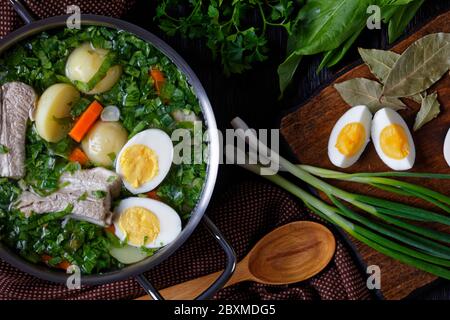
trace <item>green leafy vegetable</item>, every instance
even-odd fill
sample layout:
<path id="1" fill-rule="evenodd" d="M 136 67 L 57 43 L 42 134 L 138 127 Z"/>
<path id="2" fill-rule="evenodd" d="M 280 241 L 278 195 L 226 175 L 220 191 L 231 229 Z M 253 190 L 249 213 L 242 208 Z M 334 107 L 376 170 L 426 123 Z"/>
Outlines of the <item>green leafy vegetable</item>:
<path id="1" fill-rule="evenodd" d="M 416 13 L 419 8 L 421 7 L 425 0 L 416 0 L 414 1 L 410 1 L 404 5 L 395 8 L 395 10 L 389 20 L 388 31 L 389 42 L 392 43 L 399 38 L 403 30 L 407 27 L 408 23 L 412 20 Z"/>
<path id="2" fill-rule="evenodd" d="M 352 36 L 356 30 L 360 30 L 360 26 L 366 23 L 367 15 L 366 16 L 367 7 L 374 1 L 364 0 L 338 0 L 334 1 L 314 0 L 308 0 L 299 12 L 293 34 L 290 36 L 288 48 L 300 55 L 311 55 L 326 51 L 335 49 Z"/>
<path id="3" fill-rule="evenodd" d="M 282 95 L 284 91 L 291 81 L 293 77 L 302 58 L 302 55 L 299 55 L 294 52 L 281 64 L 280 64 L 278 68 L 279 80 L 280 91 Z"/>
<path id="4" fill-rule="evenodd" d="M 312 55 L 324 52 L 324 57 L 318 69 L 334 66 L 342 59 L 365 27 L 369 16 L 367 10 L 369 6 L 376 5 L 380 7 L 383 21 L 389 24 L 391 29 L 390 34 L 392 38 L 397 37 L 403 30 L 419 8 L 423 1 L 395 1 L 377 0 L 373 1 L 347 0 L 328 1 L 324 0 L 308 0 L 298 13 L 297 17 L 291 27 L 292 31 L 289 36 L 288 40 L 286 60 L 280 64 L 278 70 L 280 90 L 282 94 L 298 68 L 300 56 Z"/>
<path id="5" fill-rule="evenodd" d="M 320 71 L 325 67 L 329 68 L 337 64 L 345 55 L 359 36 L 362 31 L 364 28 L 363 26 L 359 31 L 354 33 L 354 35 L 347 40 L 341 45 L 338 47 L 334 49 L 329 51 L 325 54 L 323 59 L 317 70 L 318 73 Z"/>
<path id="6" fill-rule="evenodd" d="M 72 106 L 71 111 L 71 116 L 74 118 L 81 116 L 81 115 L 89 106 L 89 105 L 94 101 L 83 97 L 82 97 Z"/>
<path id="7" fill-rule="evenodd" d="M 437 117 L 440 112 L 440 105 L 437 98 L 437 92 L 432 94 L 426 96 L 426 97 L 422 98 L 422 102 L 421 107 L 418 113 L 417 113 L 413 129 L 416 131 L 420 129 L 424 125 L 433 119 Z"/>

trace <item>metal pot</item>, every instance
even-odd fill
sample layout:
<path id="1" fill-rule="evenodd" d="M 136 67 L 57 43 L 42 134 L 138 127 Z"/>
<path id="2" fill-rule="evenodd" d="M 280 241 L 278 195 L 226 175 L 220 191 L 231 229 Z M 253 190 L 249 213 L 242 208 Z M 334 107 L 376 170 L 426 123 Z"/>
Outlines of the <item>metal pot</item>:
<path id="1" fill-rule="evenodd" d="M 227 258 L 227 262 L 224 271 L 218 279 L 204 292 L 196 299 L 205 299 L 214 295 L 228 280 L 234 271 L 236 263 L 236 257 L 234 252 L 215 225 L 204 214 L 211 197 L 217 177 L 219 162 L 219 140 L 215 118 L 208 98 L 197 76 L 182 58 L 166 43 L 151 33 L 137 26 L 127 22 L 109 17 L 94 15 L 82 15 L 80 23 L 84 26 L 90 25 L 103 26 L 126 31 L 148 42 L 165 54 L 186 76 L 198 97 L 209 134 L 209 162 L 207 166 L 207 175 L 201 196 L 191 215 L 190 219 L 177 239 L 173 242 L 160 250 L 154 255 L 142 261 L 119 270 L 93 275 L 82 276 L 81 283 L 85 285 L 97 285 L 126 279 L 133 276 L 153 299 L 164 299 L 143 274 L 169 257 L 186 241 L 201 221 L 224 250 Z M 10 0 L 11 4 L 26 23 L 26 25 L 8 35 L 0 41 L 0 54 L 17 43 L 44 31 L 65 28 L 68 16 L 58 16 L 36 21 L 32 17 L 18 0 Z M 58 283 L 65 283 L 70 275 L 60 271 L 53 270 L 44 266 L 36 265 L 26 261 L 8 248 L 0 243 L 0 258 L 23 271 L 39 278 Z"/>

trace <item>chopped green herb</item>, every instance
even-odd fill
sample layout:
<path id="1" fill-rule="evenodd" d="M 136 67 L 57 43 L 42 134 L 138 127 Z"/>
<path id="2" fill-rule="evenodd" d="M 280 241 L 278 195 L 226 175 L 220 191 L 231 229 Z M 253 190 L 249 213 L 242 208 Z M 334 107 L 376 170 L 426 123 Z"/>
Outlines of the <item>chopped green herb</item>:
<path id="1" fill-rule="evenodd" d="M 113 175 L 109 177 L 108 176 L 107 182 L 110 183 L 111 183 L 117 180 L 118 177 Z"/>
<path id="2" fill-rule="evenodd" d="M 88 195 L 88 194 L 89 193 L 85 192 L 76 200 L 81 201 L 85 201 L 87 199 Z"/>
<path id="3" fill-rule="evenodd" d="M 102 190 L 95 190 L 97 191 L 92 191 L 92 194 L 95 198 L 100 199 L 105 198 L 107 194 L 107 192 Z"/>
<path id="4" fill-rule="evenodd" d="M 114 162 L 116 158 L 116 153 L 112 152 L 108 154 L 108 157 L 112 160 L 110 161 Z"/>

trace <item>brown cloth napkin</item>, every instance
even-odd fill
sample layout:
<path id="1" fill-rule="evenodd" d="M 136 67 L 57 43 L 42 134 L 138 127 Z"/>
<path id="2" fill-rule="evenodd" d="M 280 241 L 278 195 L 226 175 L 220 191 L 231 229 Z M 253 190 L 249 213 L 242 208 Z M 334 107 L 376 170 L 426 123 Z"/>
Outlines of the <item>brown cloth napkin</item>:
<path id="1" fill-rule="evenodd" d="M 258 182 L 249 182 L 234 187 L 219 197 L 207 212 L 236 251 L 238 259 L 242 259 L 258 240 L 276 227 L 298 220 L 308 220 L 312 218 L 295 199 L 281 189 L 266 183 Z M 268 286 L 250 282 L 238 284 L 220 291 L 215 298 L 220 299 L 293 299 L 306 300 L 329 299 L 369 299 L 371 295 L 365 284 L 363 277 L 347 247 L 337 238 L 337 248 L 334 258 L 326 269 L 310 280 L 287 286 Z M 84 287 L 80 290 L 69 291 L 65 286 L 49 283 L 23 273 L 3 262 L 0 262 L 0 299 L 133 299 L 145 294 L 134 279 L 98 286 Z M 188 241 L 171 257 L 150 271 L 146 275 L 157 288 L 167 287 L 220 270 L 225 264 L 224 254 L 207 231 L 203 227 L 199 227 Z"/>
<path id="2" fill-rule="evenodd" d="M 211 207 L 208 213 L 234 248 L 239 258 L 243 258 L 246 254 L 259 239 L 274 228 L 296 220 L 308 220 L 312 218 L 295 199 L 283 191 L 269 184 L 252 182 L 237 186 L 219 198 Z M 321 299 L 369 299 L 371 295 L 366 287 L 365 282 L 350 252 L 338 238 L 335 257 L 328 267 L 318 275 L 308 281 L 288 286 L 266 286 L 250 282 L 238 284 L 232 287 L 221 290 L 215 298 L 221 299 L 300 299 L 304 300 Z M 70 291 L 64 286 L 46 282 L 24 273 L 0 260 L 0 299 L 133 299 L 145 294 L 136 281 L 132 279 L 99 286 L 84 287 L 80 290 Z M 217 271 L 224 267 L 225 261 L 222 251 L 204 228 L 199 227 L 185 245 L 167 260 L 146 274 L 157 288 L 163 288 Z M 24 2 L 38 18 L 42 18 L 65 13 L 67 5 L 78 4 L 83 13 L 94 13 L 118 17 L 124 14 L 135 2 L 131 0 L 88 0 L 84 1 L 62 0 L 29 0 Z M 0 37 L 23 24 L 11 8 L 8 0 L 0 0 Z"/>

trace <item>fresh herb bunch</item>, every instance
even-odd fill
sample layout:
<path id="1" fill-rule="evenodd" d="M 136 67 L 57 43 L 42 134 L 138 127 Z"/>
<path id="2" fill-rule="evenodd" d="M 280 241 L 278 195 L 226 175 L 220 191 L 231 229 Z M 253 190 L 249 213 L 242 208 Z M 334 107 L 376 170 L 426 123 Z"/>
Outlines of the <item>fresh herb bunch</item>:
<path id="1" fill-rule="evenodd" d="M 190 39 L 196 39 L 203 38 L 207 39 L 207 45 L 211 50 L 214 58 L 220 58 L 226 74 L 240 73 L 251 68 L 252 64 L 266 60 L 268 51 L 267 42 L 267 27 L 283 27 L 289 34 L 291 29 L 291 20 L 294 10 L 294 1 L 286 0 L 192 0 L 188 1 L 178 0 L 164 0 L 158 5 L 155 18 L 162 30 L 170 36 L 177 34 Z M 254 23 L 250 23 L 248 16 L 255 16 Z"/>

